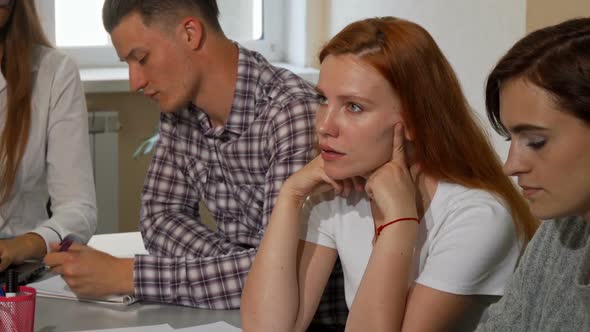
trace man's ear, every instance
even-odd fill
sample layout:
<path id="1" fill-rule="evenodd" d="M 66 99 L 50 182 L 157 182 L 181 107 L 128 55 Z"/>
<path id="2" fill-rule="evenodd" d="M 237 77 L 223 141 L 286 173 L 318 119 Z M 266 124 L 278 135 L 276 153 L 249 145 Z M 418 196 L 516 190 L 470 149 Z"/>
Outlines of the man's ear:
<path id="1" fill-rule="evenodd" d="M 192 17 L 187 17 L 182 21 L 181 28 L 180 32 L 183 39 L 193 51 L 201 48 L 202 44 L 204 40 L 204 30 L 203 23 L 199 19 Z"/>

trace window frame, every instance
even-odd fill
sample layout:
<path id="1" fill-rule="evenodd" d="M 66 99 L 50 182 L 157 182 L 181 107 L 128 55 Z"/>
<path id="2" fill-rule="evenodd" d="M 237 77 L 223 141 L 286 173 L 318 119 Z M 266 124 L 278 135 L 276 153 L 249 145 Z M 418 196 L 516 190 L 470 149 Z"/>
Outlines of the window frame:
<path id="1" fill-rule="evenodd" d="M 279 62 L 284 60 L 284 30 L 283 24 L 285 16 L 284 5 L 284 0 L 263 0 L 263 17 L 262 38 L 259 40 L 255 40 L 240 42 L 246 48 L 259 52 L 271 62 Z M 74 59 L 81 69 L 90 68 L 123 67 L 127 65 L 120 61 L 113 47 L 109 46 L 89 46 L 85 47 L 57 47 L 62 51 Z M 50 42 L 54 45 L 56 41 L 55 32 L 55 4 L 54 0 L 35 0 L 40 17 L 47 36 Z"/>

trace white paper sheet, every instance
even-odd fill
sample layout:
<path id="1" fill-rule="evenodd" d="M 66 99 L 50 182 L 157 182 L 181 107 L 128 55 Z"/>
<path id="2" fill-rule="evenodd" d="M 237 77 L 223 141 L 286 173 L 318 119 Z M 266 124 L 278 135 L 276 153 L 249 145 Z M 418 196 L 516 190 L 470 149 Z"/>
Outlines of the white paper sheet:
<path id="1" fill-rule="evenodd" d="M 147 251 L 144 246 L 140 232 L 130 232 L 126 233 L 102 234 L 92 236 L 88 244 L 88 246 L 107 253 L 116 257 L 125 258 L 132 258 L 136 254 L 147 254 Z"/>
<path id="2" fill-rule="evenodd" d="M 173 329 L 170 325 L 166 324 L 149 326 L 141 326 L 125 328 L 108 329 L 98 330 L 93 330 L 77 331 L 80 332 L 174 332 L 172 331 L 181 332 L 241 332 L 242 330 L 222 321 L 214 323 L 205 325 L 201 325 L 185 328 L 177 329 Z"/>
<path id="3" fill-rule="evenodd" d="M 229 324 L 225 322 L 220 322 L 215 323 L 190 327 L 187 328 L 177 329 L 174 331 L 187 332 L 238 332 L 242 331 L 242 330 Z"/>
<path id="4" fill-rule="evenodd" d="M 109 329 L 97 330 L 92 330 L 78 331 L 81 332 L 134 332 L 138 331 L 145 332 L 171 332 L 175 331 L 170 325 L 166 324 L 161 324 L 163 325 L 143 326 L 124 328 Z"/>

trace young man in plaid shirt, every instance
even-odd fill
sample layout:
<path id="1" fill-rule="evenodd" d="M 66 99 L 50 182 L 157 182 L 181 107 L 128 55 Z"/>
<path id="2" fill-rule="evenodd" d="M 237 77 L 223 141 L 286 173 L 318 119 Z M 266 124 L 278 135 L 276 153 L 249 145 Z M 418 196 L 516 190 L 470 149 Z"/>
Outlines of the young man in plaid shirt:
<path id="1" fill-rule="evenodd" d="M 140 299 L 214 309 L 239 309 L 242 288 L 282 183 L 313 157 L 314 131 L 314 111 L 317 101 L 316 92 L 312 86 L 287 70 L 273 67 L 260 54 L 246 49 L 225 37 L 218 21 L 218 8 L 215 0 L 106 0 L 103 9 L 103 21 L 120 58 L 128 64 L 131 90 L 140 92 L 158 102 L 161 111 L 159 140 L 147 176 L 142 194 L 141 231 L 149 255 L 139 255 L 132 259 L 119 259 L 78 244 L 66 253 L 52 253 L 45 260 L 60 274 L 79 296 L 103 296 L 111 294 L 133 294 Z M 325 323 L 343 322 L 346 316 L 341 277 L 334 282 L 319 311 Z M 198 202 L 203 202 L 214 218 L 218 230 L 211 230 L 201 222 Z"/>

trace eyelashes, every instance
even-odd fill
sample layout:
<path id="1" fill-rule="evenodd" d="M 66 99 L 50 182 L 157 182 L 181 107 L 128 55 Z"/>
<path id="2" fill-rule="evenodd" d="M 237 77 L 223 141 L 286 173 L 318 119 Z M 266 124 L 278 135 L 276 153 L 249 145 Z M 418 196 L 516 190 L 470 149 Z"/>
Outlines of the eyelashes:
<path id="1" fill-rule="evenodd" d="M 363 107 L 360 105 L 356 103 L 352 102 L 348 102 L 344 104 L 347 110 L 353 113 L 358 113 L 362 111 L 363 111 Z M 325 96 L 317 94 L 317 98 L 318 102 L 321 105 L 328 105 L 328 100 Z"/>
<path id="2" fill-rule="evenodd" d="M 547 139 L 542 137 L 538 137 L 526 138 L 527 137 L 523 138 L 523 139 L 526 146 L 534 150 L 538 150 L 542 148 L 546 145 L 547 141 Z M 505 136 L 505 141 L 509 142 L 513 141 L 511 136 L 507 136 L 506 138 Z"/>
<path id="3" fill-rule="evenodd" d="M 531 148 L 535 150 L 541 149 L 541 148 L 545 146 L 546 142 L 546 139 L 533 139 L 535 140 L 530 140 L 526 145 Z"/>
<path id="4" fill-rule="evenodd" d="M 361 112 L 363 110 L 361 106 L 357 104 L 353 103 L 348 103 L 347 108 L 350 112 L 355 113 Z"/>

